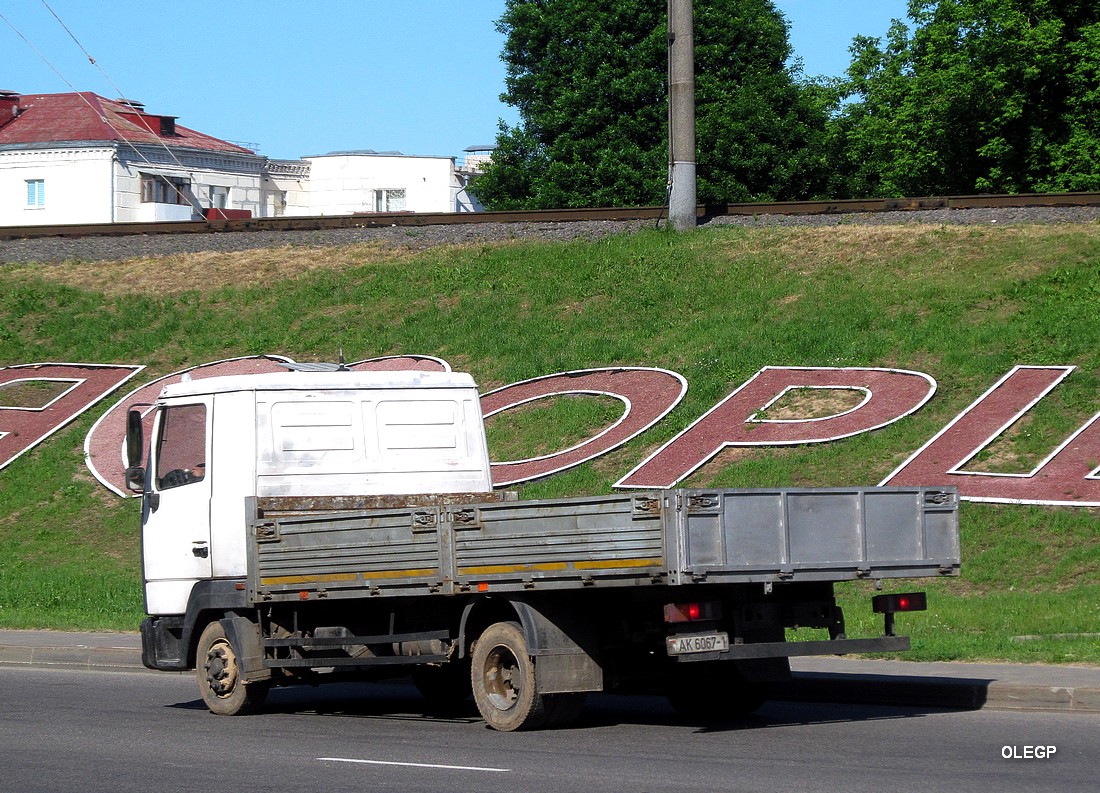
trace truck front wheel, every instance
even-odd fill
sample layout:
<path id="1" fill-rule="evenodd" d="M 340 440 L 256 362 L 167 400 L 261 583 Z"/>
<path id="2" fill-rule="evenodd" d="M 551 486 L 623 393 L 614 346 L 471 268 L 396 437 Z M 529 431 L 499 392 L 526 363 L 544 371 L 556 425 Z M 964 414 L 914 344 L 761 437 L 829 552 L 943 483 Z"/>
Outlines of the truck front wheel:
<path id="1" fill-rule="evenodd" d="M 246 684 L 242 677 L 237 658 L 237 653 L 220 622 L 215 620 L 205 628 L 200 637 L 196 651 L 196 677 L 203 700 L 211 712 L 220 715 L 242 715 L 254 712 L 260 708 L 265 700 L 270 686 L 265 682 Z"/>
<path id="2" fill-rule="evenodd" d="M 536 692 L 535 669 L 520 627 L 516 622 L 501 622 L 489 626 L 476 642 L 472 655 L 471 680 L 474 699 L 479 711 L 490 727 L 499 731 L 512 731 L 538 728 L 545 723 L 547 715 L 543 697 Z"/>

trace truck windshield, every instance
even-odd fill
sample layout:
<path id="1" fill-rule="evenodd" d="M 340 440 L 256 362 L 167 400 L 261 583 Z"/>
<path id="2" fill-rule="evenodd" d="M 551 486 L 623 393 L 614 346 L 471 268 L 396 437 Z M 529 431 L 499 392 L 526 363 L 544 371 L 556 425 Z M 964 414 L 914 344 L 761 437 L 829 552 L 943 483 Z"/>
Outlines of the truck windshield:
<path id="1" fill-rule="evenodd" d="M 206 406 L 202 404 L 167 407 L 161 415 L 159 434 L 157 441 L 156 478 L 156 489 L 163 490 L 201 481 L 205 477 L 206 465 Z"/>

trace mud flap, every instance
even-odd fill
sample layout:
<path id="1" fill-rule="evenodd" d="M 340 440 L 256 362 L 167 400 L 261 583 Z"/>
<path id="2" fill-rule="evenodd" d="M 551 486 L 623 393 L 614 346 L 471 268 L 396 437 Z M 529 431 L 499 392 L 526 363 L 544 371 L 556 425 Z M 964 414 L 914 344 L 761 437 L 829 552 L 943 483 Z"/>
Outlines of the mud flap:
<path id="1" fill-rule="evenodd" d="M 147 617 L 140 625 L 142 644 L 142 663 L 146 668 L 164 671 L 185 671 L 188 667 L 183 638 L 183 626 L 181 618 L 159 618 Z"/>
<path id="2" fill-rule="evenodd" d="M 239 616 L 233 616 L 219 620 L 237 656 L 238 667 L 246 683 L 270 680 L 272 676 L 272 670 L 264 666 L 264 653 L 258 625 L 247 618 Z"/>
<path id="3" fill-rule="evenodd" d="M 528 647 L 535 660 L 536 686 L 540 693 L 561 693 L 599 691 L 603 690 L 603 671 L 595 656 L 596 643 L 589 628 L 571 621 L 565 614 L 555 613 L 542 603 L 537 607 L 525 601 L 513 601 L 513 605 L 519 617 Z"/>

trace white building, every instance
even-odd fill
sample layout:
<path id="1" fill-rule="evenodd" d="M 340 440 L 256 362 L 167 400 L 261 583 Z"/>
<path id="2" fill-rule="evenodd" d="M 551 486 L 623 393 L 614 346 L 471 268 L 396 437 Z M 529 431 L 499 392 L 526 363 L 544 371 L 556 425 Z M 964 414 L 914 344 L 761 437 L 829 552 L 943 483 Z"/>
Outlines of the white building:
<path id="1" fill-rule="evenodd" d="M 381 212 L 462 212 L 482 209 L 465 189 L 474 171 L 456 168 L 455 158 L 405 155 L 398 152 L 346 151 L 289 160 L 270 160 L 244 147 L 179 126 L 175 117 L 149 114 L 139 102 L 106 99 L 92 93 L 25 95 L 0 90 L 0 226 L 198 219 L 202 217 L 250 217 L 341 215 Z"/>
<path id="2" fill-rule="evenodd" d="M 442 213 L 459 211 L 458 196 L 462 188 L 456 173 L 454 159 L 449 157 L 405 155 L 398 152 L 376 152 L 372 150 L 342 151 L 301 158 L 308 166 L 308 178 L 302 182 L 304 196 L 292 196 L 289 189 L 286 214 L 319 215 L 344 215 L 381 212 L 423 212 Z"/>
<path id="3" fill-rule="evenodd" d="M 265 159 L 248 149 L 177 125 L 174 117 L 148 114 L 139 103 L 123 100 L 108 100 L 91 93 L 24 95 L 0 91 L 0 225 L 27 225 L 192 219 L 203 216 L 210 208 L 231 209 L 260 215 Z"/>

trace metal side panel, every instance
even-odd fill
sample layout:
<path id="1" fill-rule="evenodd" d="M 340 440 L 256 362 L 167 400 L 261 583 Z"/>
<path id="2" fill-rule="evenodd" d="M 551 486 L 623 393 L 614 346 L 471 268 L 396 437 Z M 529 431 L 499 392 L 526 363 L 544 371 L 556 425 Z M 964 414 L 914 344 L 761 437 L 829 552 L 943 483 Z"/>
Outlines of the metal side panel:
<path id="1" fill-rule="evenodd" d="M 859 578 L 928 577 L 957 574 L 959 566 L 958 495 L 952 488 L 822 488 L 758 490 L 676 490 L 525 502 L 448 503 L 419 507 L 406 505 L 342 511 L 281 513 L 252 519 L 248 587 L 254 601 L 394 595 L 441 594 L 663 584 L 837 581 Z M 247 512 L 257 516 L 255 499 Z"/>
<path id="2" fill-rule="evenodd" d="M 958 571 L 958 498 L 953 488 L 822 488 L 814 489 L 742 490 L 679 490 L 682 557 L 679 566 L 682 580 L 734 581 L 841 580 L 856 578 L 916 577 L 950 574 Z"/>
<path id="3" fill-rule="evenodd" d="M 611 580 L 621 584 L 663 582 L 666 521 L 661 492 L 600 497 L 478 505 L 453 514 L 456 584 L 461 588 L 531 588 L 547 586 L 583 586 Z"/>
<path id="4" fill-rule="evenodd" d="M 251 527 L 249 589 L 256 601 L 361 595 L 366 590 L 379 593 L 385 590 L 399 590 L 415 594 L 436 593 L 443 588 L 440 546 L 440 507 L 409 508 L 286 516 L 253 520 Z"/>

